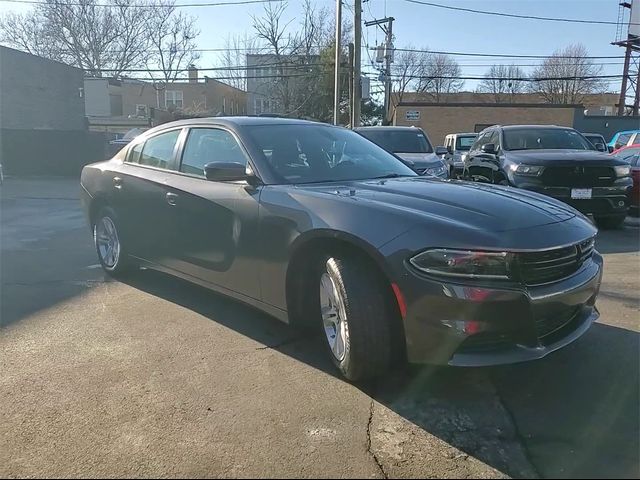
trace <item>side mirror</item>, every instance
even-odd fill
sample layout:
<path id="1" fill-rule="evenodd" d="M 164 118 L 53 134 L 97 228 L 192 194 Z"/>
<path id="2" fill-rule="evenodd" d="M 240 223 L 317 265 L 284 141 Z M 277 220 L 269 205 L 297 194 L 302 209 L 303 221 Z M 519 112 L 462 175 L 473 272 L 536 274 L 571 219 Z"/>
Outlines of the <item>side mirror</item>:
<path id="1" fill-rule="evenodd" d="M 435 149 L 435 154 L 438 156 L 446 155 L 448 153 L 448 149 L 443 146 L 437 146 Z"/>
<path id="2" fill-rule="evenodd" d="M 212 162 L 214 163 L 209 163 L 204 166 L 204 173 L 207 180 L 218 181 L 231 181 L 246 180 L 248 176 L 247 171 L 247 167 L 243 164 L 235 162 Z"/>
<path id="3" fill-rule="evenodd" d="M 607 151 L 607 147 L 602 143 L 596 143 L 595 146 L 596 150 L 600 152 L 605 152 Z"/>
<path id="4" fill-rule="evenodd" d="M 488 144 L 483 144 L 481 148 L 482 152 L 489 154 L 495 155 L 496 153 L 496 149 L 495 144 L 491 143 L 486 143 Z"/>
<path id="5" fill-rule="evenodd" d="M 447 146 L 447 152 L 451 155 L 455 154 L 454 153 L 453 149 L 451 145 Z"/>
<path id="6" fill-rule="evenodd" d="M 611 153 L 614 151 L 614 147 L 610 145 L 607 145 L 608 152 Z"/>

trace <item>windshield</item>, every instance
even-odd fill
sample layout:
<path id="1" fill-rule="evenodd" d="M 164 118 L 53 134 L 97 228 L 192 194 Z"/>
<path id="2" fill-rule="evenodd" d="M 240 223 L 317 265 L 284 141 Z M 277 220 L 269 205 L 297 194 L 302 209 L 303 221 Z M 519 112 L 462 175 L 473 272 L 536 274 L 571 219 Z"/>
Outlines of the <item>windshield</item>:
<path id="1" fill-rule="evenodd" d="M 371 129 L 359 131 L 362 135 L 380 146 L 386 150 L 393 153 L 433 153 L 432 147 L 428 140 L 422 131 L 397 130 L 383 129 Z"/>
<path id="2" fill-rule="evenodd" d="M 557 149 L 592 150 L 593 146 L 575 130 L 556 128 L 511 128 L 503 130 L 504 144 L 504 150 Z"/>
<path id="3" fill-rule="evenodd" d="M 456 143 L 455 150 L 462 151 L 469 151 L 474 142 L 476 138 L 476 136 L 470 136 L 460 137 L 461 136 L 457 137 Z"/>
<path id="4" fill-rule="evenodd" d="M 416 173 L 395 157 L 359 135 L 349 130 L 321 125 L 281 125 L 271 125 L 249 126 L 247 130 L 250 137 L 263 154 L 265 159 L 282 183 L 290 184 L 356 180 L 402 176 L 416 176 Z"/>

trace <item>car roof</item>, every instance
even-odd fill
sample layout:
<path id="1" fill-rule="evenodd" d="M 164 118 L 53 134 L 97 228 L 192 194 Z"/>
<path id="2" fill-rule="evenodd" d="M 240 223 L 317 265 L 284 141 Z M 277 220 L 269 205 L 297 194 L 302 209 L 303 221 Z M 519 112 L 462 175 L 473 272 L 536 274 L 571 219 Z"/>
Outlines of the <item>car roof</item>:
<path id="1" fill-rule="evenodd" d="M 479 133 L 471 132 L 461 132 L 457 133 L 447 134 L 447 136 L 477 136 L 478 134 Z"/>
<path id="2" fill-rule="evenodd" d="M 356 131 L 362 132 L 365 131 L 416 131 L 420 130 L 420 127 L 412 126 L 367 126 L 363 127 L 357 127 L 353 129 Z"/>
<path id="3" fill-rule="evenodd" d="M 568 129 L 573 130 L 573 128 L 568 126 L 548 125 L 519 125 L 497 125 L 486 128 L 489 129 L 494 127 L 501 128 L 506 130 L 515 129 L 543 129 L 541 128 L 548 129 Z"/>
<path id="4" fill-rule="evenodd" d="M 178 127 L 199 126 L 205 125 L 234 127 L 249 126 L 276 125 L 320 125 L 332 128 L 343 128 L 323 123 L 305 120 L 280 117 L 264 117 L 242 116 L 235 116 L 231 117 L 200 117 L 180 120 L 164 123 L 144 132 L 144 136 L 147 137 L 166 129 Z"/>
<path id="5" fill-rule="evenodd" d="M 622 131 L 616 132 L 616 135 L 631 133 L 636 133 L 640 132 L 640 130 L 624 130 Z"/>
<path id="6" fill-rule="evenodd" d="M 587 136 L 587 135 L 591 136 L 595 136 L 604 137 L 602 134 L 598 133 L 584 132 L 580 132 L 583 134 L 581 135 Z"/>

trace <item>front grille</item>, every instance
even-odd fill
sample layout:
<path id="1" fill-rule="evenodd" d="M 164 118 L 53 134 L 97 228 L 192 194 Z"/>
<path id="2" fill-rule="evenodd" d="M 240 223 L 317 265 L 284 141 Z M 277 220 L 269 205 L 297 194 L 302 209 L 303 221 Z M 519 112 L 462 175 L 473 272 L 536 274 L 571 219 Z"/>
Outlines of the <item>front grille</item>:
<path id="1" fill-rule="evenodd" d="M 538 252 L 531 252 L 519 253 L 516 257 L 517 267 L 521 280 L 528 285 L 534 285 L 546 283 L 561 279 L 566 277 L 578 270 L 583 263 L 591 257 L 594 249 L 594 239 L 592 238 L 580 243 L 566 247 Z"/>
<path id="2" fill-rule="evenodd" d="M 541 340 L 559 330 L 571 322 L 578 312 L 578 308 L 573 308 L 567 310 L 564 312 L 547 317 L 538 319 L 536 320 L 535 324 L 538 337 Z"/>
<path id="3" fill-rule="evenodd" d="M 578 187 L 593 187 L 608 186 L 612 185 L 616 178 L 615 172 L 612 167 L 604 166 L 593 166 L 577 165 L 575 166 L 555 166 L 545 167 L 541 176 L 542 181 L 545 186 Z"/>

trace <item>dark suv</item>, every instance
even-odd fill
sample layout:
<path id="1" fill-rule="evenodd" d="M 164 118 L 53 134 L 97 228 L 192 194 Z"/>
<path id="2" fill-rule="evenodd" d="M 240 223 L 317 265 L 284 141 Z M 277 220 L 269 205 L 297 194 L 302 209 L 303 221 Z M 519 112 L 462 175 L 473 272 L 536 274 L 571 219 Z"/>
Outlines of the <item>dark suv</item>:
<path id="1" fill-rule="evenodd" d="M 628 210 L 628 193 L 632 186 L 629 163 L 599 151 L 582 135 L 572 128 L 553 126 L 527 126 L 523 125 L 501 126 L 496 125 L 483 130 L 474 143 L 465 161 L 463 177 L 472 180 L 503 185 L 509 185 L 545 194 L 565 202 L 584 213 L 593 215 L 598 225 L 604 228 L 616 228 L 623 223 Z"/>

